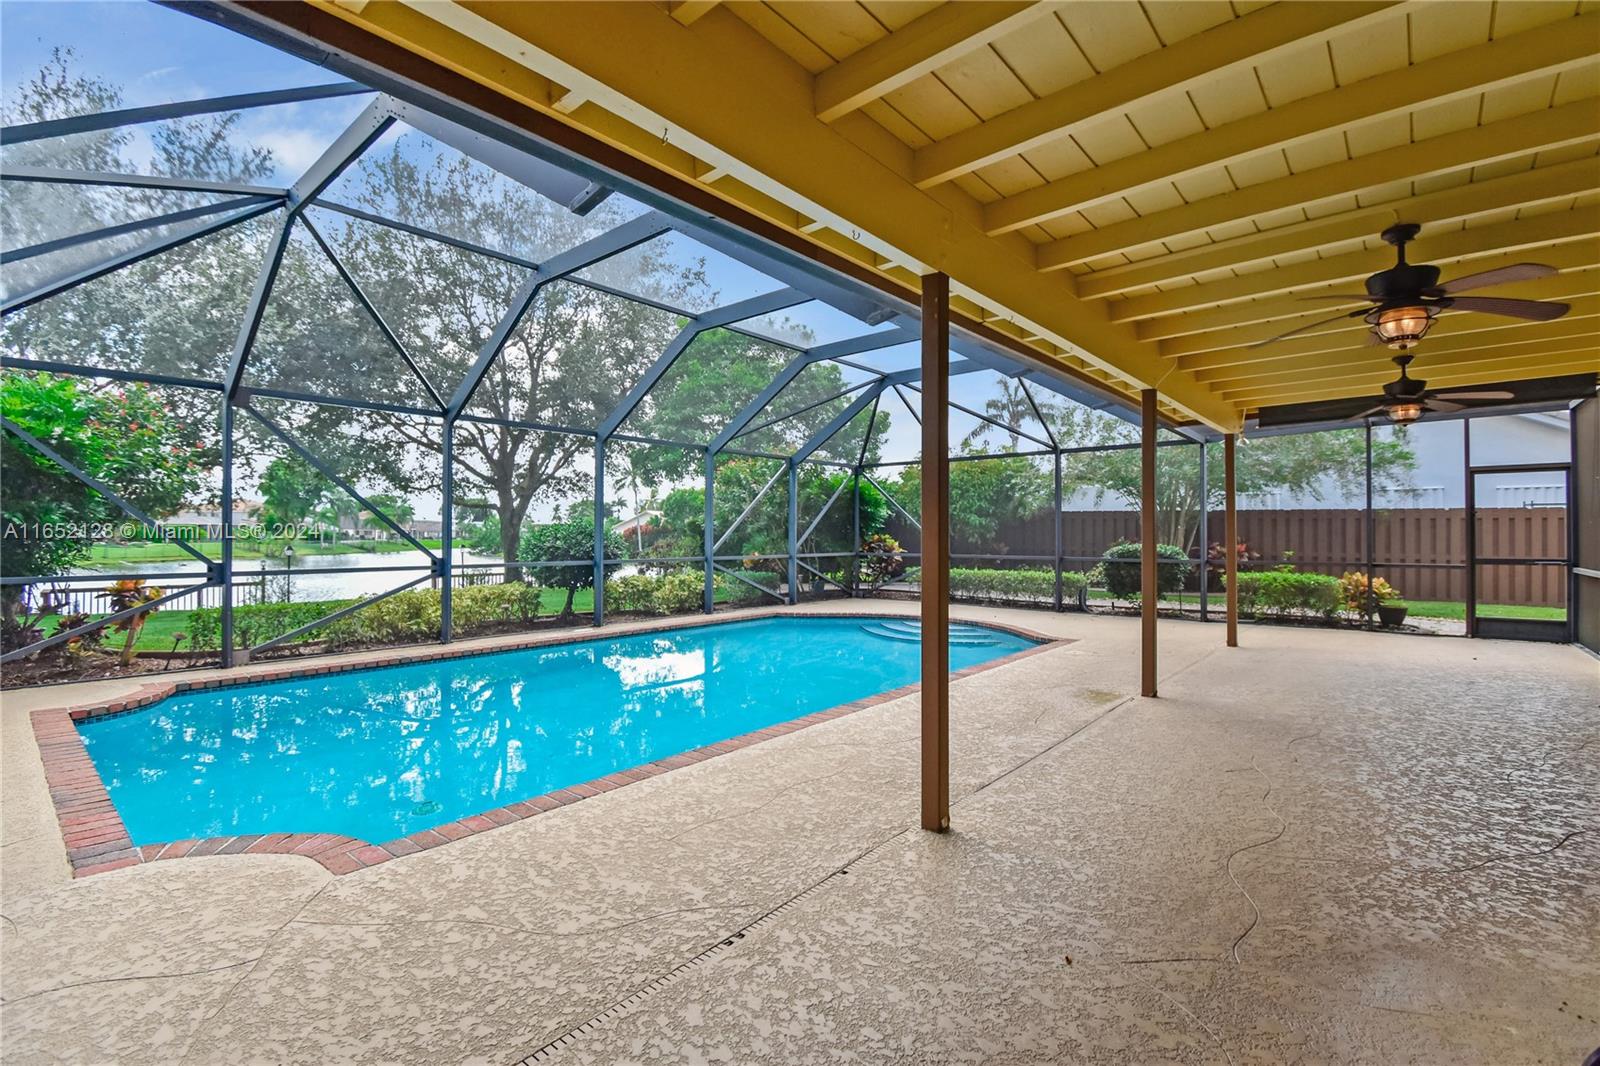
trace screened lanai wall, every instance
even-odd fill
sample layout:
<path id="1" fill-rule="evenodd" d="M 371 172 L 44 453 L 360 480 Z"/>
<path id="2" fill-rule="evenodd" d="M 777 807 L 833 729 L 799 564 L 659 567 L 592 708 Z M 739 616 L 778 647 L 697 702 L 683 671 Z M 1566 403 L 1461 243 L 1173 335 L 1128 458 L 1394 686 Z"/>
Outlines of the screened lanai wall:
<path id="1" fill-rule="evenodd" d="M 179 663 L 310 650 L 361 620 L 397 615 L 385 638 L 441 640 L 580 608 L 595 625 L 610 611 L 662 610 L 646 580 L 673 581 L 675 611 L 693 582 L 695 609 L 861 592 L 862 502 L 915 522 L 919 365 L 917 312 L 776 257 L 394 97 L 307 68 L 278 86 L 144 107 L 121 107 L 116 87 L 59 59 L 10 101 L 0 148 L 8 491 L 64 493 L 60 508 L 9 508 L 4 574 L 8 635 L 1 663 L 134 638 L 117 632 L 133 619 L 189 616 L 168 650 Z M 1008 391 L 1054 407 L 1111 402 L 964 336 L 951 342 L 967 450 L 1040 439 L 994 405 Z M 529 531 L 587 522 L 589 537 L 529 548 Z M 676 535 L 643 537 L 650 501 L 672 505 Z M 288 128 L 321 141 L 292 151 L 254 131 Z M 537 603 L 483 590 L 520 583 L 545 589 Z M 586 584 L 588 604 L 547 594 Z M 902 474 L 889 488 L 881 464 L 892 462 Z M 632 544 L 613 528 L 631 516 Z"/>

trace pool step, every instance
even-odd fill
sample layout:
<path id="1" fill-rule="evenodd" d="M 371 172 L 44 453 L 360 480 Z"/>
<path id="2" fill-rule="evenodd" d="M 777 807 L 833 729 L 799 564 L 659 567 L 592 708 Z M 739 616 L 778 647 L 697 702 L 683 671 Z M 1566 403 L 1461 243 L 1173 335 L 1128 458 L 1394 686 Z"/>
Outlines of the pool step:
<path id="1" fill-rule="evenodd" d="M 861 630 L 871 635 L 904 643 L 921 643 L 920 625 L 894 622 L 875 622 L 861 625 Z M 950 630 L 950 645 L 963 647 L 996 646 L 1001 642 L 981 627 L 953 625 Z"/>

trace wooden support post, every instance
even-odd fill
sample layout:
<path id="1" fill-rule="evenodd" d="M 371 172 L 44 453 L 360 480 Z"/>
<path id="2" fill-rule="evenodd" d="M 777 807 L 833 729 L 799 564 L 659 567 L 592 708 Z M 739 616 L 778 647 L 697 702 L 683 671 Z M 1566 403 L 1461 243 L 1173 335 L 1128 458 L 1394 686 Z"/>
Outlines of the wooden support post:
<path id="1" fill-rule="evenodd" d="M 1156 521 L 1156 476 L 1157 394 L 1154 389 L 1143 389 L 1141 396 L 1141 696 L 1153 697 L 1157 696 L 1157 629 L 1158 567 Z"/>
<path id="2" fill-rule="evenodd" d="M 950 558 L 949 529 L 948 396 L 949 350 L 949 278 L 940 272 L 922 277 L 921 326 L 922 429 L 921 514 L 922 560 L 921 621 L 921 825 L 926 830 L 941 831 L 949 829 L 949 719 L 948 574 Z"/>
<path id="3" fill-rule="evenodd" d="M 1228 647 L 1238 647 L 1238 613 L 1237 558 L 1238 533 L 1237 524 L 1235 467 L 1236 434 L 1227 434 L 1224 439 L 1225 523 L 1226 641 Z"/>

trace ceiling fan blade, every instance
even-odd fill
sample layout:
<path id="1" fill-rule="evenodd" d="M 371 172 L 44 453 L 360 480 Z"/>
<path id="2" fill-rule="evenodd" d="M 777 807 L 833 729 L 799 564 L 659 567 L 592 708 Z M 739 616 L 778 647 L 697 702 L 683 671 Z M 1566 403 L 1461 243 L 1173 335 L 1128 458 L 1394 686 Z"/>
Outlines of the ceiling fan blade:
<path id="1" fill-rule="evenodd" d="M 1443 413 L 1449 413 L 1464 410 L 1466 405 L 1452 402 L 1437 397 L 1424 400 L 1422 405 L 1431 410 Z"/>
<path id="2" fill-rule="evenodd" d="M 1516 398 L 1516 393 L 1506 390 L 1472 391 L 1460 391 L 1451 390 L 1441 393 L 1441 397 L 1451 400 L 1468 400 L 1472 401 L 1489 400 L 1508 400 Z"/>
<path id="3" fill-rule="evenodd" d="M 1558 273 L 1556 268 L 1537 263 L 1521 263 L 1452 279 L 1437 288 L 1444 294 L 1451 294 L 1489 286 L 1537 279 Z"/>
<path id="4" fill-rule="evenodd" d="M 1310 330 L 1335 322 L 1365 314 L 1364 310 L 1337 315 L 1305 325 L 1270 338 L 1247 345 L 1246 349 L 1253 349 L 1263 347 L 1293 337 Z"/>
<path id="5" fill-rule="evenodd" d="M 1354 294 L 1350 293 L 1342 294 L 1335 293 L 1310 296 L 1304 296 L 1296 298 L 1301 301 L 1340 300 L 1358 300 L 1372 302 L 1373 298 L 1367 294 Z"/>
<path id="6" fill-rule="evenodd" d="M 1564 315 L 1570 308 L 1569 304 L 1556 302 L 1487 297 L 1449 297 L 1450 309 L 1476 311 L 1535 321 L 1551 321 Z"/>

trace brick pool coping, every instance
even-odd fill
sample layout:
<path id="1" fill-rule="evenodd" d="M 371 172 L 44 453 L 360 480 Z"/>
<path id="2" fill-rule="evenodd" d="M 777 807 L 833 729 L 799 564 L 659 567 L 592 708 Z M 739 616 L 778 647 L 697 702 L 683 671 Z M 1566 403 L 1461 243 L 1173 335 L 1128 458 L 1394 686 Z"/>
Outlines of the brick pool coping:
<path id="1" fill-rule="evenodd" d="M 77 731 L 79 722 L 136 712 L 180 693 L 428 662 L 777 617 L 809 617 L 904 620 L 907 616 L 869 612 L 796 612 L 774 609 L 678 624 L 632 626 L 603 633 L 593 630 L 536 636 L 486 647 L 444 646 L 396 654 L 392 649 L 337 663 L 286 665 L 280 669 L 216 678 L 176 679 L 142 685 L 131 696 L 101 703 L 40 709 L 31 712 L 31 720 L 73 876 L 82 877 L 155 861 L 232 854 L 289 854 L 309 857 L 335 875 L 343 875 L 468 837 L 634 783 L 918 692 L 921 683 L 907 685 L 594 779 L 485 811 L 380 844 L 329 833 L 286 833 L 199 838 L 135 846 Z M 1006 623 L 982 622 L 985 626 L 1038 642 L 1035 646 L 957 672 L 952 677 L 961 679 L 1075 642 L 1070 638 L 1054 638 Z"/>

